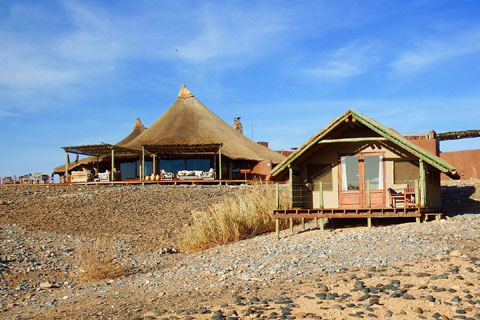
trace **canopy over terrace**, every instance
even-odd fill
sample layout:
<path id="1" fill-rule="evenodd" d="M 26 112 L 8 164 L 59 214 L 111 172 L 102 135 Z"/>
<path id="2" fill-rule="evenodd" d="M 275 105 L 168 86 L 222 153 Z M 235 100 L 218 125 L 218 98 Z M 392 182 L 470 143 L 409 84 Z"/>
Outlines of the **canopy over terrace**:
<path id="1" fill-rule="evenodd" d="M 222 143 L 211 143 L 209 144 L 193 144 L 189 145 L 181 144 L 176 144 L 172 145 L 168 144 L 154 144 L 142 145 L 142 168 L 145 168 L 144 161 L 145 151 L 152 154 L 153 162 L 153 172 L 155 172 L 156 163 L 155 159 L 157 156 L 160 158 L 166 159 L 182 157 L 185 158 L 191 157 L 206 156 L 210 155 L 214 157 L 214 163 L 216 167 L 216 158 L 218 154 L 219 168 L 221 167 L 221 149 L 223 145 Z M 222 174 L 220 170 L 219 175 L 219 179 L 222 179 Z M 144 173 L 142 169 L 142 175 L 141 179 L 145 178 L 144 177 Z M 215 172 L 217 171 L 215 166 Z"/>
<path id="2" fill-rule="evenodd" d="M 68 170 L 69 158 L 68 154 L 71 153 L 79 155 L 96 156 L 97 158 L 97 165 L 98 163 L 98 158 L 102 156 L 111 156 L 111 177 L 112 181 L 114 180 L 115 154 L 129 154 L 127 155 L 136 154 L 140 154 L 139 150 L 135 150 L 115 145 L 107 144 L 103 143 L 103 144 L 72 146 L 62 147 L 66 153 L 65 176 L 66 180 L 68 177 Z"/>

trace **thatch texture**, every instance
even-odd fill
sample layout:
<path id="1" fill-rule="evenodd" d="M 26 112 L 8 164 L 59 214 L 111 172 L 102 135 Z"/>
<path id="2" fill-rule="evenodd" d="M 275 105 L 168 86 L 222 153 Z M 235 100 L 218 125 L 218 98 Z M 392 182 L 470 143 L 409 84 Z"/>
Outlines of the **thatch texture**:
<path id="1" fill-rule="evenodd" d="M 128 143 L 133 140 L 147 129 L 141 122 L 140 118 L 137 118 L 133 129 L 130 134 L 116 144 L 116 146 L 124 147 Z M 69 170 L 74 169 L 82 165 L 87 165 L 97 162 L 97 156 L 90 156 L 77 160 L 79 161 L 74 161 L 70 162 L 69 166 Z M 53 172 L 57 174 L 65 172 L 65 164 L 54 168 Z M 105 160 L 105 157 L 99 157 L 99 161 Z"/>
<path id="2" fill-rule="evenodd" d="M 278 153 L 264 146 L 258 144 L 244 136 L 216 115 L 191 94 L 183 84 L 177 99 L 171 107 L 146 130 L 137 137 L 125 145 L 125 147 L 140 150 L 142 145 L 184 145 L 207 144 L 223 144 L 222 150 L 222 154 L 232 159 L 239 159 L 259 161 L 270 160 L 276 164 L 282 162 L 285 157 Z"/>

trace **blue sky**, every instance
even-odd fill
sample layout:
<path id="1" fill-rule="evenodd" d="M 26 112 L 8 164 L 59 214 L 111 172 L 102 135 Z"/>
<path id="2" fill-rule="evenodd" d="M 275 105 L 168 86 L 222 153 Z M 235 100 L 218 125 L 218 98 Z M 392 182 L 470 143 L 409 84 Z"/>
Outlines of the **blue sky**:
<path id="1" fill-rule="evenodd" d="M 351 107 L 398 131 L 434 130 L 438 132 L 480 128 L 480 1 L 395 1 L 38 1 L 2 1 L 0 6 L 0 175 L 20 174 L 37 171 L 49 172 L 65 160 L 61 146 L 104 142 L 116 143 L 129 133 L 139 116 L 147 127 L 173 103 L 183 82 L 209 108 L 230 124 L 235 116 L 241 116 L 245 134 L 257 141 L 269 141 L 272 148 L 287 150 L 302 143 L 336 116 Z M 442 151 L 480 148 L 479 138 L 441 143 Z"/>

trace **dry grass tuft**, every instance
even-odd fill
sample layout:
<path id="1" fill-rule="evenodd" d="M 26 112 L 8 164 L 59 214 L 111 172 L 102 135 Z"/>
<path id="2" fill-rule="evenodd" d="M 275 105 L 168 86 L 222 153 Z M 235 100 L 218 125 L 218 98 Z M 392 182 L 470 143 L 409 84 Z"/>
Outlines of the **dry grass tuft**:
<path id="1" fill-rule="evenodd" d="M 113 241 L 106 239 L 97 239 L 91 243 L 82 243 L 78 249 L 78 273 L 81 281 L 90 282 L 116 278 L 129 274 L 129 268 L 116 260 L 113 251 L 114 245 Z"/>
<path id="2" fill-rule="evenodd" d="M 207 212 L 196 212 L 192 213 L 192 222 L 186 229 L 184 241 L 184 249 L 188 251 L 199 251 L 216 246 L 234 242 L 268 232 L 274 231 L 275 224 L 272 213 L 276 206 L 275 185 L 258 184 L 248 188 L 234 198 L 229 198 L 216 205 L 210 207 Z M 286 208 L 288 203 L 284 192 L 282 187 L 280 208 Z"/>

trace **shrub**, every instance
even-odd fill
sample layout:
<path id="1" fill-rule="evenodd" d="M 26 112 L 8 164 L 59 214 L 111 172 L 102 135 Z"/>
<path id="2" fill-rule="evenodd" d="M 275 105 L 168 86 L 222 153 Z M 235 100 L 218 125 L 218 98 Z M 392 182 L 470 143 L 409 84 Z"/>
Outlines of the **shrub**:
<path id="1" fill-rule="evenodd" d="M 257 184 L 248 187 L 235 197 L 226 199 L 218 204 L 212 206 L 205 212 L 192 212 L 192 223 L 186 229 L 184 241 L 184 249 L 188 251 L 199 251 L 216 246 L 238 241 L 244 239 L 275 230 L 275 222 L 273 218 L 272 213 L 276 205 L 275 185 Z M 281 198 L 280 208 L 287 208 L 287 199 L 284 188 L 281 188 Z"/>
<path id="2" fill-rule="evenodd" d="M 116 260 L 113 251 L 114 244 L 113 241 L 105 239 L 97 239 L 90 243 L 82 243 L 78 249 L 78 271 L 80 280 L 88 282 L 117 278 L 125 275 L 129 273 L 129 268 Z"/>

